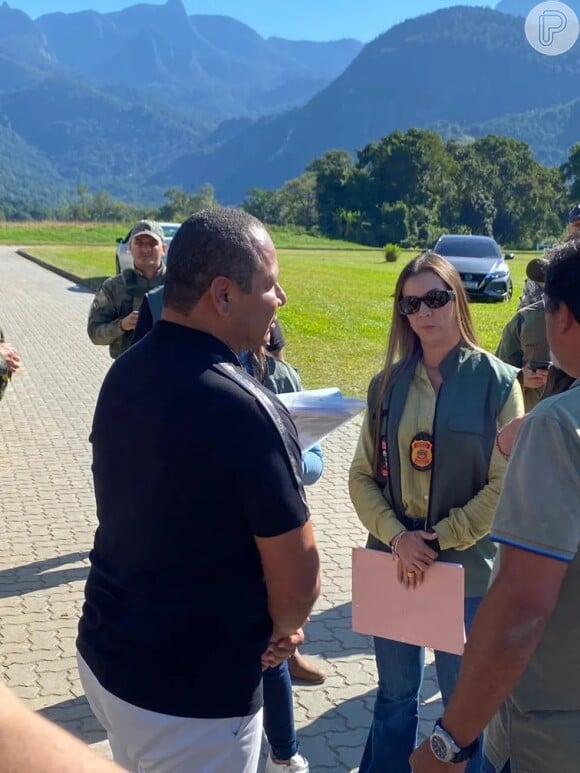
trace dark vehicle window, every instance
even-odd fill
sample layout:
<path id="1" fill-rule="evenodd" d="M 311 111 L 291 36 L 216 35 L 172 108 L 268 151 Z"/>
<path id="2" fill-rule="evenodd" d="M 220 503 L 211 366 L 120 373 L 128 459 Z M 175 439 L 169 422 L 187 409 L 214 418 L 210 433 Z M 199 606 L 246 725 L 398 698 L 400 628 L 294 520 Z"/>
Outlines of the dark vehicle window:
<path id="1" fill-rule="evenodd" d="M 172 238 L 178 230 L 179 226 L 162 226 L 163 233 L 165 238 Z"/>
<path id="2" fill-rule="evenodd" d="M 442 239 L 437 243 L 434 251 L 444 257 L 479 257 L 483 258 L 494 257 L 501 257 L 500 251 L 497 245 L 491 241 L 483 241 L 476 239 L 469 239 Z"/>

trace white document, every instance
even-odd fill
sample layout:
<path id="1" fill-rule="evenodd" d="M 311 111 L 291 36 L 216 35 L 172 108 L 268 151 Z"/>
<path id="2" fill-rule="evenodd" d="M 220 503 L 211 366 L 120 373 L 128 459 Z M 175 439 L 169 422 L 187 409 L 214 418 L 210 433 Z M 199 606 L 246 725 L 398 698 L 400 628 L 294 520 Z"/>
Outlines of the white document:
<path id="1" fill-rule="evenodd" d="M 345 398 L 337 387 L 320 389 L 278 394 L 277 396 L 287 407 L 294 421 L 298 431 L 300 443 L 304 451 L 308 450 L 340 426 L 364 410 L 366 406 L 365 401 L 355 398 Z"/>

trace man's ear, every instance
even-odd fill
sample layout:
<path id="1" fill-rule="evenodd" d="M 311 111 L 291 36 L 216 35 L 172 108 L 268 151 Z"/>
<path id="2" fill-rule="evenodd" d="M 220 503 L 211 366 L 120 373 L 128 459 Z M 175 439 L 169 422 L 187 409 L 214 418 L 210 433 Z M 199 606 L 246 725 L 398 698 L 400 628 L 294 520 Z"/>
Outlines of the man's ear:
<path id="1" fill-rule="evenodd" d="M 557 311 L 555 312 L 557 321 L 557 325 L 560 333 L 568 333 L 571 329 L 577 325 L 576 321 L 573 314 L 565 302 L 561 302 Z"/>
<path id="2" fill-rule="evenodd" d="M 218 313 L 224 316 L 228 316 L 230 312 L 230 308 L 232 292 L 232 281 L 227 277 L 219 276 L 214 278 L 209 288 L 209 292 L 212 302 Z"/>

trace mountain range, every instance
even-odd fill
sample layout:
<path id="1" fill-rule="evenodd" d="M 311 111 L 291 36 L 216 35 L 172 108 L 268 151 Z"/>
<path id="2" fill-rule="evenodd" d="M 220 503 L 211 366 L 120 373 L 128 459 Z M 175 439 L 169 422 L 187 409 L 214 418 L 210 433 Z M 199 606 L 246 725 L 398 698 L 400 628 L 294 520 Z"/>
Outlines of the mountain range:
<path id="1" fill-rule="evenodd" d="M 45 201 L 70 185 L 84 184 L 139 201 L 160 199 L 162 189 L 145 182 L 143 168 L 151 175 L 194 146 L 223 120 L 253 117 L 278 112 L 303 103 L 342 72 L 363 46 L 359 41 L 348 39 L 323 43 L 265 39 L 244 24 L 224 16 L 188 15 L 181 0 L 169 0 L 163 5 L 136 5 L 117 12 L 101 14 L 95 11 L 44 14 L 35 21 L 4 2 L 0 6 L 0 127 L 0 185 L 9 189 L 14 167 L 22 171 L 20 191 L 28 197 L 32 188 L 37 188 L 38 163 L 28 171 L 23 148 L 30 147 L 44 160 L 42 166 L 51 170 L 46 186 L 36 190 L 35 198 Z"/>
<path id="2" fill-rule="evenodd" d="M 303 172 L 308 162 L 332 148 L 355 151 L 397 128 L 424 127 L 464 140 L 494 132 L 526 140 L 543 163 L 562 164 L 572 143 L 580 140 L 580 46 L 558 57 L 541 56 L 526 43 L 521 17 L 535 4 L 518 0 L 500 0 L 496 8 L 452 7 L 397 24 L 364 47 L 355 39 L 323 43 L 264 38 L 245 25 L 228 17 L 187 15 L 182 0 L 169 0 L 163 5 L 136 5 L 114 13 L 51 13 L 34 20 L 4 3 L 0 7 L 0 185 L 5 195 L 49 201 L 83 184 L 135 202 L 157 202 L 166 188 L 178 186 L 190 190 L 210 181 L 215 186 L 218 198 L 225 203 L 240 202 L 249 187 L 275 187 Z"/>
<path id="3" fill-rule="evenodd" d="M 156 178 L 166 184 L 197 186 L 202 180 L 211 180 L 220 196 L 231 203 L 242 198 L 250 182 L 255 187 L 278 187 L 283 181 L 301 173 L 309 161 L 332 148 L 353 151 L 395 130 L 413 127 L 434 128 L 449 137 L 478 137 L 494 131 L 528 141 L 539 159 L 553 165 L 564 161 L 571 143 L 580 139 L 578 118 L 580 111 L 580 47 L 558 57 L 541 56 L 527 44 L 520 19 L 491 9 L 456 7 L 442 10 L 396 25 L 367 45 L 345 72 L 303 106 L 283 115 L 258 121 L 208 153 L 200 151 L 181 157 Z"/>

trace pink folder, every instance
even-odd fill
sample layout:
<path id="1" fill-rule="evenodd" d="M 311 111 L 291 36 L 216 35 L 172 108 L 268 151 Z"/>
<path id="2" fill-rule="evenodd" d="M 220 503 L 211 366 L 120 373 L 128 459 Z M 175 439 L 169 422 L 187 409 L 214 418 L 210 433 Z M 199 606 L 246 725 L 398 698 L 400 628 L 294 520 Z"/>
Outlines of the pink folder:
<path id="1" fill-rule="evenodd" d="M 461 565 L 438 562 L 434 563 L 425 574 L 423 585 L 413 591 L 399 584 L 396 574 L 396 564 L 391 554 L 364 548 L 354 548 L 352 559 L 352 622 L 354 631 L 461 655 L 465 644 L 464 619 L 464 570 Z"/>

